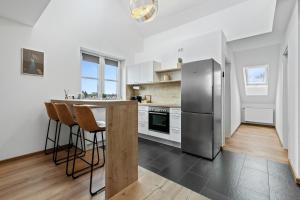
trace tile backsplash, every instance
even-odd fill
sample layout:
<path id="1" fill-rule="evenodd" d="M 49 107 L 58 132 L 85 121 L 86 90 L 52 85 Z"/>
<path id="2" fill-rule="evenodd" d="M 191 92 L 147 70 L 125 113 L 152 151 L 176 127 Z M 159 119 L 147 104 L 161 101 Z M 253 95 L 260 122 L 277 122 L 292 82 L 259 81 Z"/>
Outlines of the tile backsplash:
<path id="1" fill-rule="evenodd" d="M 180 82 L 175 82 L 177 83 L 164 83 L 158 84 L 144 85 L 140 86 L 140 90 L 134 90 L 133 91 L 132 86 L 128 86 L 127 91 L 127 97 L 140 95 L 140 96 L 144 97 L 146 95 L 152 95 L 152 103 L 161 103 L 180 104 L 181 102 L 181 86 Z"/>

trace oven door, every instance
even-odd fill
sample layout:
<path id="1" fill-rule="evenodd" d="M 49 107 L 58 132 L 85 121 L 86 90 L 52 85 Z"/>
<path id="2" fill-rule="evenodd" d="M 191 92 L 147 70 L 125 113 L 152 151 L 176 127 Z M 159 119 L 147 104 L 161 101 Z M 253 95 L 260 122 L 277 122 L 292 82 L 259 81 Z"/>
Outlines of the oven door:
<path id="1" fill-rule="evenodd" d="M 149 130 L 161 132 L 167 134 L 169 134 L 169 113 L 157 112 L 149 112 Z"/>

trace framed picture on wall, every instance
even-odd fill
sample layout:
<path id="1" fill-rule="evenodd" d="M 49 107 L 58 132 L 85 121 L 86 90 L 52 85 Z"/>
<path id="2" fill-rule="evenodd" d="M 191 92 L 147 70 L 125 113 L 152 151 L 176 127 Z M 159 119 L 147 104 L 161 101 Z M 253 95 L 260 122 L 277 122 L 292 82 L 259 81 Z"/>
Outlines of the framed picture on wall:
<path id="1" fill-rule="evenodd" d="M 41 52 L 28 49 L 22 48 L 22 74 L 32 75 L 43 76 L 44 74 L 44 52 Z"/>

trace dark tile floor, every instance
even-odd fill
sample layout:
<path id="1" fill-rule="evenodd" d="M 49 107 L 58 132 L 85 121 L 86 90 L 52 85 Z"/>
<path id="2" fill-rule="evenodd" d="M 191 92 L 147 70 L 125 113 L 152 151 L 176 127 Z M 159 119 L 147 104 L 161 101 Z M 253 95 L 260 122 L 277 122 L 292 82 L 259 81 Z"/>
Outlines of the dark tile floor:
<path id="1" fill-rule="evenodd" d="M 267 199 L 274 200 L 300 200 L 300 186 L 296 185 L 293 180 L 292 175 L 289 169 L 288 165 L 274 162 L 264 159 L 226 151 L 221 152 L 214 161 L 210 161 L 183 153 L 177 148 L 142 139 L 139 139 L 139 165 L 147 169 L 203 195 L 211 199 L 220 200 L 226 199 L 227 200 L 263 200 Z"/>

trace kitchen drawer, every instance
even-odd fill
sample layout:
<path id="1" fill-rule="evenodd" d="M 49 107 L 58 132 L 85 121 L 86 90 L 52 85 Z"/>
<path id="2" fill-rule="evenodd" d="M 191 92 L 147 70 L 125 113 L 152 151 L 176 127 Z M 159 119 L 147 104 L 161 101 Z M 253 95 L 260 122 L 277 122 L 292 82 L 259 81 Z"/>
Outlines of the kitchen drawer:
<path id="1" fill-rule="evenodd" d="M 181 114 L 181 108 L 170 108 L 170 114 Z"/>
<path id="2" fill-rule="evenodd" d="M 138 121 L 141 122 L 147 122 L 148 124 L 148 112 L 146 111 L 138 111 Z"/>
<path id="3" fill-rule="evenodd" d="M 181 142 L 181 129 L 173 128 L 171 128 L 170 131 L 171 138 L 172 140 L 177 142 Z"/>
<path id="4" fill-rule="evenodd" d="M 146 123 L 139 122 L 138 125 L 138 133 L 147 134 L 148 134 L 148 124 Z"/>
<path id="5" fill-rule="evenodd" d="M 163 139 L 170 140 L 171 138 L 171 136 L 170 138 L 171 134 L 167 134 L 163 133 L 150 130 L 148 132 L 149 135 L 157 138 L 162 138 Z"/>
<path id="6" fill-rule="evenodd" d="M 177 114 L 170 114 L 170 128 L 176 128 L 181 129 L 181 115 Z"/>
<path id="7" fill-rule="evenodd" d="M 138 110 L 141 111 L 147 111 L 148 113 L 148 108 L 150 107 L 146 106 L 138 106 Z"/>

